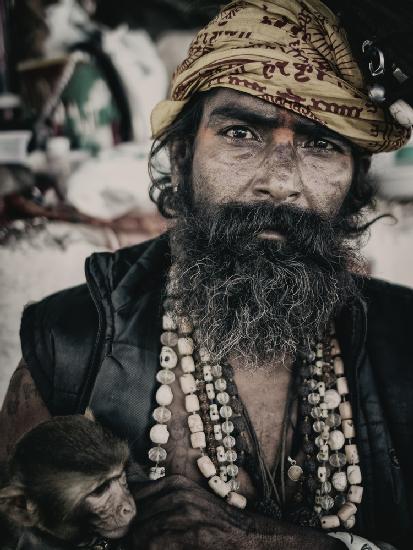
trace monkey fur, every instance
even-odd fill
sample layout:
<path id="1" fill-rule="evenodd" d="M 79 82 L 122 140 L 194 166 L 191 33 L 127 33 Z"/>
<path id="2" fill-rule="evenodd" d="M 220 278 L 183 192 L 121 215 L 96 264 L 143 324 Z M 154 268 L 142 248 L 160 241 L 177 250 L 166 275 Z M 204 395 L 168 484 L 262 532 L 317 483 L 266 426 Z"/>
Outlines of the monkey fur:
<path id="1" fill-rule="evenodd" d="M 66 543 L 82 545 L 99 537 L 109 540 L 123 537 L 136 513 L 136 507 L 127 485 L 125 469 L 129 456 L 128 446 L 103 427 L 86 416 L 75 415 L 54 418 L 40 424 L 24 435 L 17 443 L 9 465 L 9 483 L 0 490 L 0 509 L 6 517 L 20 527 L 29 528 L 29 539 L 37 532 Z"/>

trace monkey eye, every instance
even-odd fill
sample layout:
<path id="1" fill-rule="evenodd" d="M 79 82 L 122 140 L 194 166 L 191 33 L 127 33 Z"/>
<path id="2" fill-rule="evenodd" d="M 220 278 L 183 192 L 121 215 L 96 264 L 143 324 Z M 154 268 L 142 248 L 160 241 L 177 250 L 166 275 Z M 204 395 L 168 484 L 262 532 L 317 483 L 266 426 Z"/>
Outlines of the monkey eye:
<path id="1" fill-rule="evenodd" d="M 93 496 L 96 497 L 100 496 L 106 491 L 109 486 L 111 482 L 111 480 L 107 480 L 93 490 L 89 495 L 89 496 Z"/>

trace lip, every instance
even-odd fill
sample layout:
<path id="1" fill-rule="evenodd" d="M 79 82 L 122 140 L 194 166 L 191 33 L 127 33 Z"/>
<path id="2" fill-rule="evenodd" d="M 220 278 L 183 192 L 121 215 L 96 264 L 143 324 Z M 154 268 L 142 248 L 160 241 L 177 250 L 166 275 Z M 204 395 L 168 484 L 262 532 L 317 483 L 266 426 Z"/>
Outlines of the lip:
<path id="1" fill-rule="evenodd" d="M 269 229 L 265 229 L 258 234 L 257 237 L 261 239 L 276 240 L 280 241 L 285 240 L 285 236 L 283 235 L 279 232 L 275 230 Z"/>
<path id="2" fill-rule="evenodd" d="M 125 536 L 128 531 L 130 523 L 129 521 L 126 525 L 118 527 L 109 531 L 99 530 L 100 535 L 110 539 L 116 539 Z"/>

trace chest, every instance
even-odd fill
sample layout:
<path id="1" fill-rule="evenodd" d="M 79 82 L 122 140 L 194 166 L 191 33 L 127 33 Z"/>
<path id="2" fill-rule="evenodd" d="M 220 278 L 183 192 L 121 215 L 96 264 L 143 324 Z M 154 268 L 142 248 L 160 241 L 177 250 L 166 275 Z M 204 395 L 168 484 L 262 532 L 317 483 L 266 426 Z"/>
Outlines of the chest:
<path id="1" fill-rule="evenodd" d="M 267 466 L 271 468 L 275 462 L 280 447 L 283 434 L 285 407 L 288 390 L 289 380 L 288 376 L 273 377 L 256 375 L 255 377 L 247 376 L 240 376 L 236 378 L 238 393 L 247 411 L 257 437 L 264 460 Z M 168 475 L 176 474 L 183 475 L 201 484 L 205 484 L 205 480 L 198 469 L 196 461 L 200 455 L 200 450 L 191 448 L 190 433 L 188 425 L 188 414 L 185 409 L 185 399 L 178 382 L 180 372 L 176 372 L 177 379 L 172 385 L 174 400 L 170 407 L 172 417 L 168 424 L 169 440 L 165 448 L 167 452 L 166 470 Z M 251 499 L 255 493 L 254 484 L 244 468 L 240 467 L 238 478 L 240 485 L 240 492 Z M 291 445 L 291 431 L 287 431 L 287 451 Z"/>

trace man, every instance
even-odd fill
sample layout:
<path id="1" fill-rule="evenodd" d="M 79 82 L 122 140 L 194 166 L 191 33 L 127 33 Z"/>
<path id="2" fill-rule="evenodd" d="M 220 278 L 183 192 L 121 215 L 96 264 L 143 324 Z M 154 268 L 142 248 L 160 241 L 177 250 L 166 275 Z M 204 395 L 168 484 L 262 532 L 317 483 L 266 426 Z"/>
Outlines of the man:
<path id="1" fill-rule="evenodd" d="M 88 284 L 55 295 L 25 310 L 21 330 L 24 361 L 14 376 L 4 405 L 2 427 L 9 449 L 18 435 L 48 416 L 83 411 L 88 404 L 99 420 L 128 440 L 136 460 L 147 465 L 149 478 L 158 480 L 136 491 L 138 518 L 129 542 L 130 547 L 214 548 L 342 548 L 410 548 L 412 475 L 409 466 L 413 409 L 410 349 L 412 291 L 352 274 L 358 267 L 356 238 L 364 231 L 359 209 L 371 203 L 372 189 L 366 176 L 371 152 L 398 148 L 407 138 L 407 133 L 367 99 L 359 71 L 335 16 L 317 0 L 295 2 L 251 0 L 229 4 L 195 39 L 188 56 L 174 77 L 171 99 L 155 109 L 152 122 L 156 138 L 152 160 L 166 148 L 171 155 L 171 174 L 155 173 L 151 192 L 162 213 L 174 220 L 169 233 L 152 242 L 111 254 L 92 255 L 86 266 Z"/>

